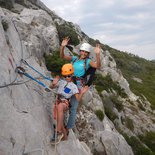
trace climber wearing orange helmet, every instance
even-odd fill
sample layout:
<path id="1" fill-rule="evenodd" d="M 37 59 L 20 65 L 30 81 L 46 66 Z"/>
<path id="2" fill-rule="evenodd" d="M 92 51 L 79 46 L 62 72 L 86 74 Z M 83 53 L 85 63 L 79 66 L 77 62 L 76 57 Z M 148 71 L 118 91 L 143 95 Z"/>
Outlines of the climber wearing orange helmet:
<path id="1" fill-rule="evenodd" d="M 71 64 L 66 64 L 62 66 L 61 73 L 64 78 L 65 79 L 60 80 L 59 76 L 56 76 L 53 81 L 51 85 L 50 84 L 50 88 L 53 88 L 58 87 L 57 93 L 57 97 L 54 111 L 55 112 L 54 116 L 57 121 L 57 127 L 56 131 L 57 133 L 57 137 L 53 137 L 55 138 L 51 140 L 51 143 L 56 144 L 60 142 L 62 138 L 65 140 L 67 139 L 67 135 L 66 130 L 64 126 L 63 119 L 64 121 L 64 112 L 68 110 L 69 106 L 70 99 L 72 95 L 75 95 L 76 99 L 79 101 L 82 97 L 84 93 L 88 90 L 88 88 L 87 86 L 82 89 L 80 94 L 79 95 L 79 91 L 77 87 L 72 81 L 73 74 L 74 72 L 73 65 Z"/>

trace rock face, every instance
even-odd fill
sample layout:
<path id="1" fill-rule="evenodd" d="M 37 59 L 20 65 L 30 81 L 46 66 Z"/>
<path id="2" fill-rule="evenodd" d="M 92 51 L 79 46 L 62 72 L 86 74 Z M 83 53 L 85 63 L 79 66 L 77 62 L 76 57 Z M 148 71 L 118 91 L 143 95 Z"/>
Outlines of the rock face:
<path id="1" fill-rule="evenodd" d="M 76 133 L 80 140 L 86 142 L 91 150 L 91 152 L 101 155 L 133 155 L 132 149 L 131 148 L 127 143 L 126 141 L 122 135 L 118 133 L 113 124 L 106 116 L 104 117 L 103 121 L 99 121 L 97 117 L 94 114 L 92 109 L 94 108 L 90 104 L 89 109 L 83 105 L 80 109 L 78 113 L 77 124 L 77 129 L 78 129 Z M 99 100 L 96 99 L 96 103 L 97 101 L 99 106 Z"/>
<path id="2" fill-rule="evenodd" d="M 11 2 L 13 7 L 13 12 L 9 11 L 8 9 L 0 8 L 0 63 L 1 61 L 0 70 L 0 136 L 0 155 L 7 155 L 11 154 L 16 155 L 55 155 L 53 154 L 62 155 L 90 155 L 94 154 L 101 155 L 133 155 L 132 150 L 120 133 L 118 133 L 114 125 L 105 114 L 104 105 L 102 99 L 95 89 L 96 88 L 91 88 L 84 96 L 78 111 L 76 126 L 74 132 L 71 130 L 67 141 L 62 142 L 56 147 L 50 145 L 49 141 L 54 129 L 53 128 L 52 110 L 55 99 L 55 92 L 46 92 L 44 87 L 24 76 L 19 75 L 16 71 L 16 67 L 19 66 L 23 67 L 27 73 L 38 79 L 46 85 L 49 86 L 50 82 L 44 79 L 37 73 L 20 60 L 24 59 L 32 66 L 44 75 L 48 75 L 49 73 L 45 66 L 43 54 L 50 54 L 59 48 L 59 40 L 55 22 L 59 24 L 66 22 L 50 10 L 39 0 L 16 0 Z M 104 75 L 110 74 L 113 80 L 119 83 L 119 84 L 125 91 L 128 96 L 127 100 L 120 98 L 124 107 L 124 110 L 120 112 L 115 108 L 114 110 L 117 116 L 114 123 L 119 127 L 131 135 L 137 135 L 143 131 L 155 131 L 155 126 L 152 119 L 153 115 L 148 101 L 143 102 L 140 98 L 134 95 L 131 91 L 128 83 L 116 66 L 115 60 L 113 59 L 108 51 L 102 51 L 101 55 L 102 65 L 101 70 L 98 72 Z M 122 120 L 129 116 L 134 122 L 134 127 L 133 131 L 128 130 L 122 121 Z M 84 36 L 79 26 L 77 25 L 73 25 L 80 39 L 84 41 L 88 41 L 88 36 Z M 94 113 L 98 110 L 104 111 L 104 118 L 101 122 Z M 138 101 L 145 107 L 145 111 L 140 110 L 138 106 Z M 106 97 L 112 95 L 104 90 L 101 96 Z M 77 52 L 80 45 L 76 46 L 72 48 Z M 95 57 L 92 53 L 91 58 L 95 61 Z M 9 0 L 7 1 L 3 1 L 5 5 Z M 66 53 L 70 51 L 65 50 Z"/>
<path id="3" fill-rule="evenodd" d="M 133 153 L 130 146 L 128 145 L 123 136 L 118 133 L 115 129 L 109 122 L 107 118 L 106 116 L 103 122 L 105 128 L 104 128 L 103 132 L 101 132 L 96 135 L 98 137 L 100 137 L 101 141 L 104 145 L 107 155 L 115 154 L 116 155 L 133 155 Z"/>
<path id="4" fill-rule="evenodd" d="M 18 15 L 13 15 L 10 11 L 0 8 L 0 34 L 1 38 L 0 43 L 0 60 L 1 64 L 0 67 L 1 71 L 0 76 L 0 135 L 0 154 L 7 155 L 12 154 L 16 155 L 31 154 L 42 154 L 46 155 L 53 154 L 54 148 L 49 144 L 49 140 L 53 131 L 51 110 L 54 102 L 54 93 L 50 92 L 46 92 L 43 87 L 42 87 L 35 82 L 24 76 L 20 76 L 15 72 L 16 66 L 21 66 L 25 68 L 27 73 L 28 73 L 34 77 L 39 78 L 39 74 L 38 74 L 21 62 L 21 59 L 24 59 L 36 69 L 43 74 L 46 75 L 47 71 L 43 62 L 43 54 L 51 52 L 54 49 L 58 48 L 59 42 L 57 35 L 57 31 L 55 27 L 54 23 L 52 19 L 45 11 L 41 10 L 37 10 L 25 9 Z M 89 148 L 83 147 L 85 146 L 75 139 L 74 142 L 74 147 L 78 145 L 78 149 L 81 154 L 86 155 L 90 154 Z M 47 81 L 42 79 L 41 81 L 48 86 L 50 83 Z M 61 149 L 60 150 L 60 154 L 62 154 Z"/>

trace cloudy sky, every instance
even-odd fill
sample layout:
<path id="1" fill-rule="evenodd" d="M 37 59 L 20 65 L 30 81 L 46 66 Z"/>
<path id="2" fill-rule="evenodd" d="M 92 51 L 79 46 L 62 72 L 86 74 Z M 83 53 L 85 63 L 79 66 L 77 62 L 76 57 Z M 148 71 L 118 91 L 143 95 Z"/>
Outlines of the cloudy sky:
<path id="1" fill-rule="evenodd" d="M 133 0 L 135 1 L 127 0 L 66 0 L 68 1 L 62 0 L 41 0 L 46 6 L 52 10 L 61 17 L 66 20 L 77 24 L 81 27 L 82 31 L 86 33 L 90 37 L 100 40 L 104 44 L 106 44 L 112 47 L 122 51 L 126 51 L 147 59 L 150 60 L 155 59 L 155 0 Z"/>

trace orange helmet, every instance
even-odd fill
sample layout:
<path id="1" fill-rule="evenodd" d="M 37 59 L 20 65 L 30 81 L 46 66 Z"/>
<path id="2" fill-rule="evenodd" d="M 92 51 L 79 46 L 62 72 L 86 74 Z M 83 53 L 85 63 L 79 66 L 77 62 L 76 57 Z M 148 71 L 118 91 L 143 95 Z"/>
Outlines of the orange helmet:
<path id="1" fill-rule="evenodd" d="M 69 75 L 74 73 L 74 69 L 72 64 L 66 64 L 62 66 L 61 70 L 61 74 L 64 75 Z"/>

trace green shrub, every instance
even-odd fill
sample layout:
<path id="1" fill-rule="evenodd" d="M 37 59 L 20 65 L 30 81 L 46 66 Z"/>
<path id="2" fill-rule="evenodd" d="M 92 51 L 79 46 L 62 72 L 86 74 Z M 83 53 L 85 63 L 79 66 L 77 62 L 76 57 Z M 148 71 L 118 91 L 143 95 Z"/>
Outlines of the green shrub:
<path id="1" fill-rule="evenodd" d="M 72 25 L 64 24 L 60 25 L 56 24 L 58 32 L 60 42 L 62 42 L 63 38 L 68 36 L 70 39 L 69 43 L 76 46 L 77 45 L 80 43 L 78 37 L 78 35 L 74 29 Z"/>
<path id="2" fill-rule="evenodd" d="M 55 74 L 60 75 L 61 75 L 61 67 L 65 64 L 70 62 L 65 60 L 61 58 L 60 59 L 59 50 L 55 50 L 53 55 L 47 55 L 43 56 L 45 57 L 45 62 L 47 69 L 53 73 L 55 76 Z"/>
<path id="3" fill-rule="evenodd" d="M 102 110 L 96 110 L 95 113 L 96 115 L 99 119 L 101 122 L 104 118 L 104 114 Z"/>
<path id="4" fill-rule="evenodd" d="M 155 89 L 155 64 L 153 61 L 149 61 L 139 57 L 132 54 L 124 53 L 126 52 L 121 52 L 117 50 L 110 48 L 109 49 L 109 50 L 111 54 L 114 58 L 116 62 L 117 66 L 121 71 L 123 75 L 127 80 L 129 82 L 130 88 L 135 94 L 139 96 L 144 95 L 152 105 L 151 107 L 154 109 L 155 109 L 155 97 L 154 93 Z M 139 83 L 133 80 L 133 77 L 136 77 L 141 79 L 143 83 Z"/>
<path id="5" fill-rule="evenodd" d="M 113 121 L 117 118 L 119 117 L 114 113 L 110 107 L 106 107 L 105 105 L 105 113 L 110 120 Z"/>
<path id="6" fill-rule="evenodd" d="M 15 2 L 21 4 L 21 5 L 25 5 L 25 0 L 15 0 Z M 31 2 L 32 2 L 32 1 L 31 0 Z"/>
<path id="7" fill-rule="evenodd" d="M 104 77 L 100 74 L 96 74 L 95 77 L 94 83 L 96 86 L 97 91 L 100 93 L 104 90 L 106 90 L 108 92 L 112 90 L 113 88 L 117 93 L 117 94 L 124 98 L 128 96 L 127 95 L 124 90 L 120 87 L 118 83 L 114 82 L 112 81 L 114 80 L 112 80 L 110 75 L 108 75 Z"/>
<path id="8" fill-rule="evenodd" d="M 107 89 L 109 88 L 105 88 L 104 83 L 104 79 L 102 75 L 100 74 L 95 74 L 94 83 L 96 88 L 98 92 L 99 93 L 100 93 L 104 90 L 110 91 Z"/>
<path id="9" fill-rule="evenodd" d="M 113 61 L 114 60 L 110 57 L 109 56 L 109 61 Z"/>
<path id="10" fill-rule="evenodd" d="M 3 27 L 4 31 L 8 31 L 7 30 L 9 26 L 8 27 L 8 22 L 7 21 L 3 19 L 1 22 Z"/>
<path id="11" fill-rule="evenodd" d="M 91 38 L 89 38 L 88 41 L 88 43 L 95 47 L 97 45 L 95 44 L 100 44 L 100 41 L 96 39 L 97 40 L 95 40 Z"/>
<path id="12" fill-rule="evenodd" d="M 0 0 L 0 6 L 7 9 L 12 9 L 14 7 L 13 4 L 13 0 Z"/>
<path id="13" fill-rule="evenodd" d="M 138 102 L 138 106 L 141 110 L 145 111 L 145 109 L 143 105 L 141 104 L 143 103 Z"/>
<path id="14" fill-rule="evenodd" d="M 155 110 L 155 105 L 151 105 L 151 109 L 154 110 Z"/>
<path id="15" fill-rule="evenodd" d="M 134 130 L 134 127 L 132 119 L 131 119 L 127 117 L 126 117 L 125 121 L 126 127 L 132 131 Z"/>
<path id="16" fill-rule="evenodd" d="M 123 106 L 122 101 L 121 101 L 117 98 L 119 97 L 114 95 L 110 97 L 110 98 L 112 102 L 115 106 L 119 112 L 123 110 Z"/>
<path id="17" fill-rule="evenodd" d="M 155 154 L 155 132 L 148 132 L 144 135 L 141 135 L 139 136 L 142 142 L 145 143 Z"/>
<path id="18" fill-rule="evenodd" d="M 153 154 L 149 148 L 145 147 L 145 145 L 143 145 L 141 141 L 137 138 L 134 136 L 128 137 L 127 134 L 123 134 L 123 135 L 127 142 L 132 148 L 134 155 L 153 155 Z"/>

